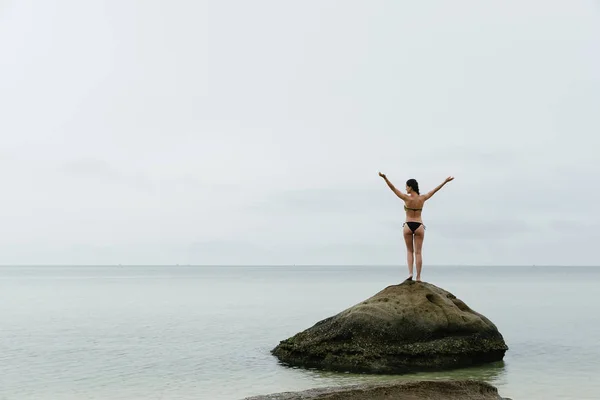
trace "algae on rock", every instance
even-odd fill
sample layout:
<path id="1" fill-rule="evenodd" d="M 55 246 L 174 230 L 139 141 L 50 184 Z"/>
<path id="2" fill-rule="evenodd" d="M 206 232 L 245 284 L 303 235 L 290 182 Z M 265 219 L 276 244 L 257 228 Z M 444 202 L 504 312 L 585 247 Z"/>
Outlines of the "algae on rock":
<path id="1" fill-rule="evenodd" d="M 389 286 L 370 298 L 335 315 L 318 322 L 313 326 L 279 343 L 271 352 L 282 362 L 288 365 L 337 371 L 391 374 L 448 369 L 463 367 L 502 360 L 508 348 L 496 326 L 486 317 L 472 309 L 454 295 L 432 284 L 423 282 L 406 281 L 400 284 Z"/>

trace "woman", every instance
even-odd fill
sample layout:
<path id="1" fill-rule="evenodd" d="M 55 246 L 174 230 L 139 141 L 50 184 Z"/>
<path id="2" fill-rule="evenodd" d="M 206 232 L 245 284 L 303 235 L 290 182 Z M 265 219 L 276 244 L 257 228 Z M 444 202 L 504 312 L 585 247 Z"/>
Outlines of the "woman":
<path id="1" fill-rule="evenodd" d="M 403 225 L 403 235 L 405 240 L 407 251 L 407 260 L 409 272 L 409 276 L 406 280 L 412 280 L 414 259 L 416 258 L 417 282 L 421 282 L 422 257 L 421 252 L 424 238 L 425 228 L 422 221 L 421 214 L 424 203 L 446 184 L 455 178 L 449 176 L 443 183 L 424 195 L 420 195 L 418 183 L 415 179 L 409 179 L 406 183 L 406 194 L 395 188 L 393 184 L 388 180 L 385 174 L 379 172 L 379 176 L 383 178 L 392 191 L 401 199 L 405 202 L 404 208 L 406 213 L 406 221 Z"/>

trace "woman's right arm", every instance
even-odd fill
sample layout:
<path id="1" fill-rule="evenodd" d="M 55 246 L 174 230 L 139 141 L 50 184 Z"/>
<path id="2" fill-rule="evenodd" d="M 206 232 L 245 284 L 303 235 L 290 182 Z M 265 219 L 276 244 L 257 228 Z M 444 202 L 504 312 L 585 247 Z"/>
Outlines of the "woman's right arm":
<path id="1" fill-rule="evenodd" d="M 403 200 L 405 200 L 409 197 L 394 187 L 394 185 L 387 179 L 386 175 L 380 172 L 379 171 L 379 176 L 381 176 L 385 181 L 388 186 L 397 196 Z"/>
<path id="2" fill-rule="evenodd" d="M 446 178 L 444 182 L 426 194 L 424 196 L 426 201 L 427 200 L 430 198 L 446 184 L 454 179 L 455 178 L 451 176 L 447 178 Z"/>

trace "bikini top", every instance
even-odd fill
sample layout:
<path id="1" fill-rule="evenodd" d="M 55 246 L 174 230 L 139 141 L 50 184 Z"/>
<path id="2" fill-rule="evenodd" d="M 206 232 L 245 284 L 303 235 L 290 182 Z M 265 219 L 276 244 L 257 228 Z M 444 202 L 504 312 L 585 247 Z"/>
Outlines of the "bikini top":
<path id="1" fill-rule="evenodd" d="M 407 207 L 405 204 L 404 207 L 405 211 L 411 210 L 412 211 L 420 211 L 423 209 L 421 208 L 413 208 Z"/>

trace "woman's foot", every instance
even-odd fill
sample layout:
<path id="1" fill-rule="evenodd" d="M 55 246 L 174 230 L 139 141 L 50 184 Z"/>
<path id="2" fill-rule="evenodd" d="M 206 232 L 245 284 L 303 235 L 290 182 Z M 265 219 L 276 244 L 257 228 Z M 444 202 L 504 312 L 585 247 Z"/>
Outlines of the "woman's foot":
<path id="1" fill-rule="evenodd" d="M 416 280 L 416 282 L 421 282 L 421 278 L 419 277 L 417 277 Z"/>
<path id="2" fill-rule="evenodd" d="M 412 281 L 413 280 L 413 276 L 411 275 L 405 280 L 408 281 Z"/>

